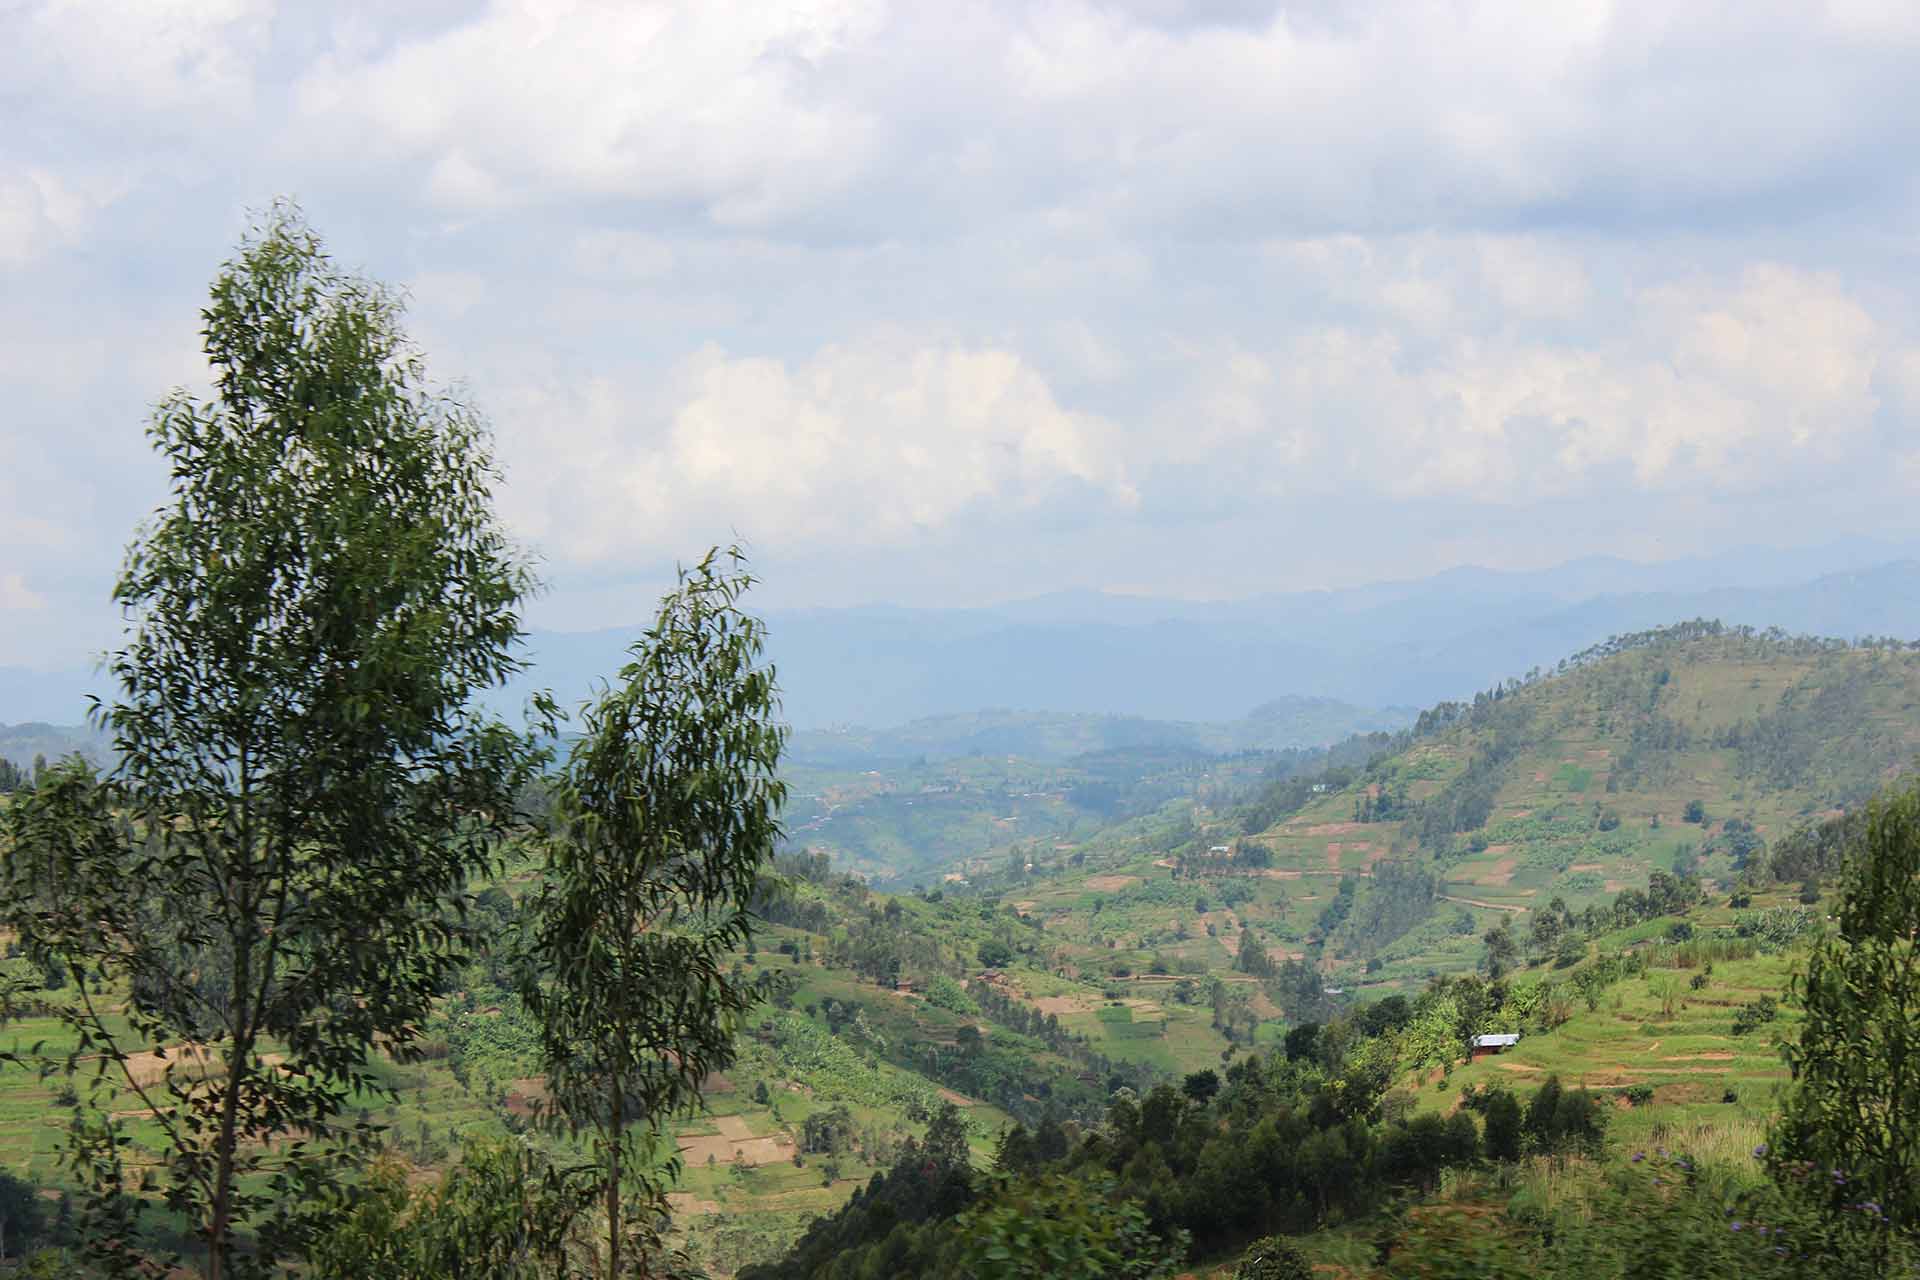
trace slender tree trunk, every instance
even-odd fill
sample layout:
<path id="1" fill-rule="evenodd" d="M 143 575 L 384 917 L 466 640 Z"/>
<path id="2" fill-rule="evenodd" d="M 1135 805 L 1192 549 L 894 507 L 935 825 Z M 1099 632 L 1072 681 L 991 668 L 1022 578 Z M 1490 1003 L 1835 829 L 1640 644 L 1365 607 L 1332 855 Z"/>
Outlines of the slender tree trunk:
<path id="1" fill-rule="evenodd" d="M 607 1280 L 618 1280 L 620 1268 L 620 1156 L 624 1125 L 624 1102 L 622 1084 L 617 1078 L 612 1089 L 611 1106 L 612 1123 L 609 1138 L 609 1178 L 606 1190 L 609 1240 Z"/>
<path id="2" fill-rule="evenodd" d="M 236 1037 L 229 1052 L 219 1131 L 215 1148 L 216 1170 L 210 1207 L 208 1280 L 224 1280 L 224 1254 L 231 1227 L 231 1202 L 240 1075 L 246 1051 L 244 1042 Z"/>

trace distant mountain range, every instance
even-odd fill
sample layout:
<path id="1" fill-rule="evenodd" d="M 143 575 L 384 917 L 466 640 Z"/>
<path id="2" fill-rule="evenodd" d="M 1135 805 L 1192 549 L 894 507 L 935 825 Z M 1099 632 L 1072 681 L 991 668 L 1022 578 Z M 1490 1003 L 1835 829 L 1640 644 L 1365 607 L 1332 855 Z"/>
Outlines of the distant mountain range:
<path id="1" fill-rule="evenodd" d="M 1092 754 L 1143 748 L 1166 748 L 1212 754 L 1329 744 L 1358 733 L 1399 730 L 1412 723 L 1416 708 L 1369 709 L 1331 699 L 1288 696 L 1264 705 L 1238 720 L 1213 722 L 1173 721 L 1101 714 L 992 710 L 925 717 L 891 729 L 816 729 L 797 732 L 787 753 L 794 764 L 815 768 L 880 768 L 965 755 L 1005 755 L 1033 761 L 1057 763 Z"/>
<path id="2" fill-rule="evenodd" d="M 107 761 L 110 745 L 106 738 L 87 726 L 53 725 L 37 722 L 8 725 L 0 723 L 0 757 L 24 769 L 30 767 L 37 756 L 53 763 L 77 752 L 100 765 Z"/>
<path id="3" fill-rule="evenodd" d="M 1423 579 L 1205 603 L 1073 591 L 983 608 L 924 609 L 887 606 L 767 611 L 770 655 L 778 665 L 787 715 L 802 729 L 884 726 L 1000 708 L 1218 725 L 1249 719 L 1248 709 L 1284 697 L 1331 699 L 1358 708 L 1423 706 L 1467 694 L 1617 635 L 1698 617 L 1817 635 L 1920 637 L 1920 559 L 1895 557 L 1903 548 L 1858 541 L 1791 553 L 1750 549 L 1704 558 L 1648 564 L 1597 556 L 1530 573 L 1458 568 Z M 514 711 L 533 687 L 551 687 L 568 702 L 616 670 L 635 627 L 588 632 L 535 632 L 529 639 L 535 670 L 496 701 Z M 42 674 L 0 668 L 0 721 L 76 722 L 100 680 L 81 673 Z"/>
<path id="4" fill-rule="evenodd" d="M 1643 566 L 1594 559 L 1531 574 L 1459 569 L 1414 582 L 1262 597 L 1230 603 L 1194 603 L 1085 593 L 1053 595 L 993 608 L 936 610 L 878 607 L 769 612 L 769 650 L 779 669 L 787 714 L 801 728 L 888 725 L 994 707 L 1216 723 L 1240 720 L 1254 706 L 1284 695 L 1332 699 L 1359 707 L 1427 706 L 1555 662 L 1608 637 L 1699 617 L 1815 635 L 1920 637 L 1920 560 L 1905 559 L 1795 580 L 1753 582 L 1763 565 L 1715 578 L 1715 562 Z M 569 697 L 616 669 L 632 628 L 586 633 L 546 633 L 533 636 L 538 681 Z M 1786 557 L 1779 572 L 1799 567 Z"/>

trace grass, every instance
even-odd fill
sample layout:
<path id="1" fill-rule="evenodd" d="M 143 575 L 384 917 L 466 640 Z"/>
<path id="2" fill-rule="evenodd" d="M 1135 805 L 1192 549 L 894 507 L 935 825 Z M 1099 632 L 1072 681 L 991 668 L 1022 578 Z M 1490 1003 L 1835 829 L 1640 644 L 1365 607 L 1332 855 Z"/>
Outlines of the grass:
<path id="1" fill-rule="evenodd" d="M 1557 1075 L 1566 1088 L 1588 1087 L 1611 1100 L 1610 1143 L 1616 1151 L 1663 1146 L 1736 1167 L 1748 1167 L 1789 1076 L 1775 1043 L 1793 1034 L 1798 1016 L 1784 1004 L 1777 1021 L 1741 1037 L 1731 1031 L 1739 1006 L 1762 996 L 1781 996 L 1796 958 L 1783 954 L 1716 962 L 1707 987 L 1696 991 L 1685 982 L 1685 971 L 1653 969 L 1646 977 L 1629 977 L 1604 990 L 1596 1010 L 1578 1007 L 1569 1021 L 1550 1033 L 1526 1035 L 1512 1050 L 1454 1070 L 1441 1088 L 1430 1085 L 1418 1091 L 1420 1110 L 1451 1111 L 1462 1088 L 1501 1085 L 1526 1095 L 1549 1075 Z M 1653 1088 L 1652 1102 L 1634 1107 L 1620 1093 L 1633 1085 Z"/>

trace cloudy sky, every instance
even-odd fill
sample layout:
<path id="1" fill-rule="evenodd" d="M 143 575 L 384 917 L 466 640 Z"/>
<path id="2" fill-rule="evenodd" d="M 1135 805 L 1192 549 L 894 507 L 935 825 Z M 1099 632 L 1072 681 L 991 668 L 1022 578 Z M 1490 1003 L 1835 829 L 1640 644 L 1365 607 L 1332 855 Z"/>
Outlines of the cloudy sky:
<path id="1" fill-rule="evenodd" d="M 254 207 L 293 195 L 343 263 L 407 287 L 411 327 L 440 379 L 462 383 L 493 420 L 507 480 L 500 504 L 553 582 L 535 622 L 576 629 L 637 619 L 673 562 L 737 534 L 753 545 L 768 604 L 979 603 L 1074 586 L 1211 598 L 1419 574 L 1461 562 L 1527 569 L 1598 551 L 1656 560 L 1747 544 L 1920 536 L 1920 8 L 1908 0 L 1424 3 L 1246 0 L 685 3 L 0 0 L 0 663 L 69 668 L 114 637 L 105 595 L 131 527 L 162 495 L 143 433 L 148 407 L 171 386 L 200 381 L 196 308 Z"/>

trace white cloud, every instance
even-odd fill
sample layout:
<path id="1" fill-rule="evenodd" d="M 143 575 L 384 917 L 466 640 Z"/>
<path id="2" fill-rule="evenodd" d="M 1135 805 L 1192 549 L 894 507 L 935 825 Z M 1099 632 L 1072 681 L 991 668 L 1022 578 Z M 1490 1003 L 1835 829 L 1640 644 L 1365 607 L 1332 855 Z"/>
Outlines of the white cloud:
<path id="1" fill-rule="evenodd" d="M 1639 291 L 1624 330 L 1584 343 L 1546 341 L 1519 329 L 1466 332 L 1412 349 L 1395 324 L 1314 327 L 1257 358 L 1260 378 L 1249 379 L 1245 352 L 1215 361 L 1207 375 L 1213 398 L 1199 402 L 1211 419 L 1235 424 L 1231 435 L 1285 440 L 1287 456 L 1302 466 L 1269 472 L 1271 489 L 1339 488 L 1390 497 L 1446 495 L 1509 501 L 1591 492 L 1630 477 L 1643 489 L 1690 486 L 1727 495 L 1807 480 L 1824 468 L 1862 465 L 1876 442 L 1877 377 L 1906 378 L 1914 367 L 1911 340 L 1871 314 L 1836 278 L 1765 263 L 1729 280 L 1702 279 Z M 1427 280 L 1420 285 L 1421 312 L 1449 313 L 1453 295 Z M 1403 311 L 1393 281 L 1373 281 L 1389 319 Z"/>
<path id="2" fill-rule="evenodd" d="M 917 208 L 916 234 L 940 234 L 981 215 L 1014 208 L 1087 223 L 1178 224 L 1249 239 L 1285 230 L 1491 227 L 1550 213 L 1558 220 L 1691 219 L 1704 204 L 1781 195 L 1828 204 L 1901 187 L 1878 148 L 1911 95 L 1908 45 L 1863 3 L 1827 17 L 1798 3 L 1418 3 L 1351 6 L 1333 20 L 1317 5 L 1014 3 L 943 6 L 867 0 L 725 5 L 599 0 L 497 0 L 469 19 L 386 44 L 342 39 L 300 71 L 288 141 L 357 179 L 402 184 L 444 208 L 496 211 L 586 199 L 640 202 L 671 221 L 691 212 L 719 225 L 815 232 L 825 217 L 842 236 L 897 234 L 903 203 Z"/>
<path id="3" fill-rule="evenodd" d="M 0 611 L 40 611 L 46 607 L 45 599 L 29 587 L 23 574 L 16 572 L 0 573 Z"/>
<path id="4" fill-rule="evenodd" d="M 1124 510 L 1137 496 L 1115 449 L 1115 430 L 1099 417 L 1063 408 L 1034 369 L 1012 352 L 996 348 L 917 344 L 898 337 L 881 337 L 825 348 L 802 362 L 734 356 L 709 346 L 681 364 L 662 395 L 629 397 L 614 381 L 597 380 L 582 393 L 556 389 L 513 396 L 503 451 L 514 478 L 514 517 L 544 544 L 580 561 L 670 554 L 693 528 L 709 539 L 733 532 L 789 550 L 902 544 L 972 511 L 1030 511 L 1077 486 Z"/>
<path id="5" fill-rule="evenodd" d="M 741 7 L 650 3 L 561 3 L 497 3 L 472 21 L 365 59 L 335 53 L 306 71 L 297 87 L 295 133 L 333 152 L 336 164 L 427 165 L 429 199 L 456 208 L 535 205 L 586 196 L 698 202 L 722 225 L 752 225 L 803 210 L 849 181 L 875 125 L 860 107 L 835 99 L 819 68 L 877 23 L 879 9 L 853 0 Z"/>
<path id="6" fill-rule="evenodd" d="M 31 166 L 9 173 L 0 168 L 0 269 L 30 266 L 80 238 L 98 211 L 120 194 L 116 184 L 87 183 L 84 189 L 57 172 L 38 166 Z"/>
<path id="7" fill-rule="evenodd" d="M 1552 5 L 1474 0 L 990 0 L 953 6 L 896 0 L 423 0 L 405 5 L 162 0 L 108 9 L 74 0 L 0 0 L 0 397 L 0 521 L 31 554 L 104 564 L 162 486 L 139 433 L 144 410 L 171 383 L 205 381 L 193 336 L 204 284 L 252 208 L 281 192 L 300 197 L 342 262 L 412 287 L 415 328 L 437 374 L 466 382 L 500 425 L 512 519 L 562 568 L 610 581 L 737 529 L 782 556 L 789 600 L 834 581 L 847 554 L 893 565 L 879 597 L 993 563 L 995 593 L 1103 580 L 1179 588 L 1182 561 L 1248 591 L 1275 585 L 1287 562 L 1239 550 L 1296 538 L 1313 512 L 1351 511 L 1365 539 L 1328 538 L 1316 572 L 1366 575 L 1400 564 L 1360 545 L 1459 549 L 1408 513 L 1446 507 L 1522 527 L 1533 504 L 1582 531 L 1569 553 L 1702 538 L 1701 528 L 1828 531 L 1815 510 L 1915 523 L 1909 438 L 1920 419 L 1920 297 L 1907 266 L 1920 135 L 1920 10 L 1884 0 L 1578 0 Z"/>
<path id="8" fill-rule="evenodd" d="M 145 0 L 107 5 L 84 0 L 30 0 L 20 7 L 14 38 L 0 43 L 0 79 L 47 102 L 79 104 L 92 118 L 109 117 L 136 134 L 166 127 L 183 115 L 198 115 L 229 128 L 242 124 L 252 103 L 256 60 L 264 47 L 274 6 L 267 0 Z"/>

